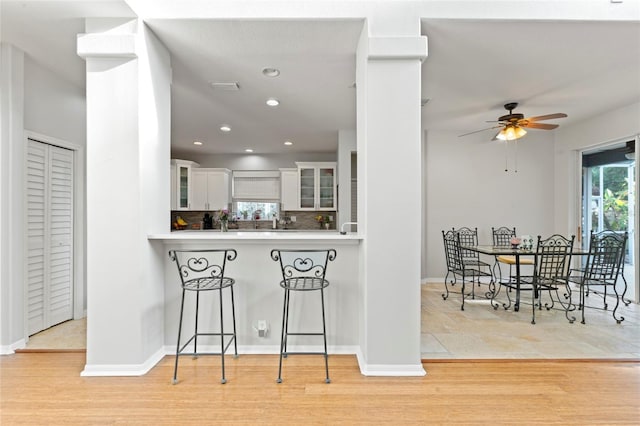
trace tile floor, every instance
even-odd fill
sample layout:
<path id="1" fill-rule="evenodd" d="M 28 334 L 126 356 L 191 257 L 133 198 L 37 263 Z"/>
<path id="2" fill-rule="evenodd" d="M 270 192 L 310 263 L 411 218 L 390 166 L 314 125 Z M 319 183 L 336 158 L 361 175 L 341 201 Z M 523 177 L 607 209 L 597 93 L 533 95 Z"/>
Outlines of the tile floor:
<path id="1" fill-rule="evenodd" d="M 537 324 L 531 325 L 531 305 L 523 305 L 518 313 L 500 308 L 494 311 L 487 300 L 466 301 L 465 311 L 460 311 L 460 294 L 452 294 L 446 301 L 441 298 L 445 284 L 422 284 L 422 325 L 421 350 L 423 359 L 467 359 L 544 358 L 597 358 L 640 359 L 640 305 L 632 304 L 619 310 L 626 320 L 616 325 L 609 311 L 587 310 L 586 325 L 580 324 L 579 319 L 572 324 L 567 321 L 563 311 L 537 311 Z M 86 319 L 66 322 L 31 336 L 26 349 L 86 349 Z"/>
<path id="2" fill-rule="evenodd" d="M 30 350 L 38 350 L 42 349 L 51 350 L 61 349 L 66 350 L 77 350 L 86 349 L 86 318 L 67 321 L 55 326 L 42 331 L 31 336 L 28 341 L 25 349 Z"/>
<path id="3" fill-rule="evenodd" d="M 626 318 L 621 324 L 617 324 L 609 311 L 589 309 L 585 312 L 586 324 L 581 324 L 579 318 L 572 324 L 567 321 L 563 310 L 536 310 L 536 325 L 531 324 L 531 305 L 522 305 L 519 312 L 499 308 L 495 311 L 487 300 L 477 299 L 473 302 L 465 297 L 465 311 L 460 310 L 461 299 L 459 294 L 451 294 L 447 300 L 443 300 L 444 284 L 430 283 L 422 285 L 422 323 L 421 350 L 423 359 L 472 359 L 539 358 L 577 359 L 596 358 L 640 359 L 640 305 L 632 304 L 627 307 L 623 306 L 618 311 Z M 530 293 L 525 293 L 523 298 L 530 298 Z"/>

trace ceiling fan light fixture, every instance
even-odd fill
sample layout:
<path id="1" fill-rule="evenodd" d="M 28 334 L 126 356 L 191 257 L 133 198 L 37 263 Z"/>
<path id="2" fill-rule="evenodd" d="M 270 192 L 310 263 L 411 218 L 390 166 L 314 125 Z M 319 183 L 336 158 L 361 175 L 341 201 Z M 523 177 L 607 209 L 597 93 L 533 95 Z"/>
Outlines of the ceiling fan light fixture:
<path id="1" fill-rule="evenodd" d="M 527 132 L 521 127 L 508 125 L 498 133 L 496 137 L 497 139 L 506 141 L 515 140 L 525 136 Z"/>

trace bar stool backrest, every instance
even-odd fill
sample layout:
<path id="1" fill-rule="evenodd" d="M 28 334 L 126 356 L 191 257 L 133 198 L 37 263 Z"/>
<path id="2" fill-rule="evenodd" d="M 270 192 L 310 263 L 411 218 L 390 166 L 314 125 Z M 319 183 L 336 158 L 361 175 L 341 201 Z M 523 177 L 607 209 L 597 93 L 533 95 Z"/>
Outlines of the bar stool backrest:
<path id="1" fill-rule="evenodd" d="M 492 227 L 493 245 L 502 247 L 511 246 L 511 237 L 516 237 L 516 227 L 510 228 L 502 226 L 496 229 Z"/>
<path id="2" fill-rule="evenodd" d="M 624 255 L 626 244 L 628 237 L 628 233 L 620 234 L 610 231 L 605 231 L 598 233 L 594 233 L 592 229 L 590 237 L 589 253 L 586 262 L 584 280 L 601 282 L 603 284 L 615 284 L 621 269 L 624 259 Z"/>
<path id="3" fill-rule="evenodd" d="M 283 250 L 275 249 L 271 251 L 271 258 L 275 261 L 279 261 L 283 278 L 285 280 L 293 278 L 310 277 L 324 279 L 326 272 L 328 262 L 334 260 L 337 254 L 335 249 L 303 249 Z"/>
<path id="4" fill-rule="evenodd" d="M 568 259 L 572 250 L 575 236 L 568 239 L 559 234 L 555 234 L 544 240 L 538 235 L 534 269 L 534 277 L 539 281 L 554 281 L 559 278 L 567 277 L 569 264 Z"/>
<path id="5" fill-rule="evenodd" d="M 183 288 L 188 283 L 197 280 L 212 280 L 218 283 L 225 277 L 225 267 L 227 261 L 233 261 L 237 255 L 236 249 L 204 249 L 202 250 L 171 250 L 169 253 L 170 258 L 176 262 L 176 263 Z"/>

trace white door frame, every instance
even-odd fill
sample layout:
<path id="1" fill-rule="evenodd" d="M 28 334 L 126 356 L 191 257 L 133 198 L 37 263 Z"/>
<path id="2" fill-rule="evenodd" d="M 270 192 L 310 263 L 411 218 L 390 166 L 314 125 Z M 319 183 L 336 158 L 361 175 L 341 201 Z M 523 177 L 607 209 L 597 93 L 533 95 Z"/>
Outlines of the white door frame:
<path id="1" fill-rule="evenodd" d="M 86 316 L 84 305 L 85 293 L 84 250 L 85 230 L 84 210 L 85 162 L 84 147 L 70 142 L 34 132 L 24 130 L 24 144 L 27 145 L 30 139 L 74 151 L 74 182 L 73 195 L 74 199 L 73 218 L 73 319 L 80 319 Z M 24 285 L 24 333 L 25 341 L 28 341 L 27 318 L 28 311 L 26 306 L 27 300 L 27 286 Z M 27 236 L 25 227 L 23 234 L 24 247 L 23 254 L 23 260 L 24 276 L 27 277 Z M 23 178 L 23 189 L 26 184 L 26 172 L 27 151 L 25 148 L 23 163 L 24 167 Z M 23 199 L 23 213 L 27 208 L 26 195 Z"/>

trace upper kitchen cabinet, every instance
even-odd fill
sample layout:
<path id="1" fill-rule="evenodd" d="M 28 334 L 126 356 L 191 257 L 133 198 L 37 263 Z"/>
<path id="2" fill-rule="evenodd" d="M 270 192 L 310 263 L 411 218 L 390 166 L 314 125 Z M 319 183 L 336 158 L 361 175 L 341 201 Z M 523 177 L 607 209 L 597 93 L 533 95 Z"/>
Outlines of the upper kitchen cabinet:
<path id="1" fill-rule="evenodd" d="M 170 164 L 171 184 L 171 210 L 189 210 L 191 207 L 192 189 L 192 167 L 198 167 L 198 163 L 185 160 L 172 159 Z"/>
<path id="2" fill-rule="evenodd" d="M 281 210 L 297 210 L 300 208 L 299 195 L 299 180 L 298 169 L 294 168 L 281 168 L 280 171 L 281 193 Z"/>
<path id="3" fill-rule="evenodd" d="M 299 210 L 336 210 L 337 204 L 337 199 L 336 195 L 337 191 L 336 166 L 336 162 L 297 162 L 298 170 L 299 196 Z"/>
<path id="4" fill-rule="evenodd" d="M 222 168 L 202 168 L 192 170 L 193 180 L 193 193 L 192 197 L 191 210 L 219 210 L 224 208 L 228 208 L 231 201 L 231 170 Z"/>

